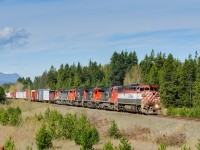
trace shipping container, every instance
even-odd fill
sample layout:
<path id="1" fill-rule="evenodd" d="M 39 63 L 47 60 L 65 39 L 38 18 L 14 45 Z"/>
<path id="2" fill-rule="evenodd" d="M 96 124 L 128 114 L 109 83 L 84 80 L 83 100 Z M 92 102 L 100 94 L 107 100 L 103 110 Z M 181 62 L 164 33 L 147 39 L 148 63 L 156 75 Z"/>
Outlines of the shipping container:
<path id="1" fill-rule="evenodd" d="M 37 101 L 38 99 L 37 100 L 38 91 L 36 90 L 31 90 L 31 100 L 33 101 Z"/>
<path id="2" fill-rule="evenodd" d="M 16 97 L 16 92 L 11 92 L 11 98 L 15 99 Z"/>
<path id="3" fill-rule="evenodd" d="M 49 90 L 43 90 L 43 96 L 42 101 L 49 101 Z"/>
<path id="4" fill-rule="evenodd" d="M 30 90 L 26 90 L 26 100 L 31 100 L 31 91 Z"/>
<path id="5" fill-rule="evenodd" d="M 55 102 L 55 91 L 51 90 L 49 92 L 49 101 L 53 103 Z"/>
<path id="6" fill-rule="evenodd" d="M 43 89 L 39 89 L 38 92 L 38 99 L 39 101 L 43 101 Z"/>

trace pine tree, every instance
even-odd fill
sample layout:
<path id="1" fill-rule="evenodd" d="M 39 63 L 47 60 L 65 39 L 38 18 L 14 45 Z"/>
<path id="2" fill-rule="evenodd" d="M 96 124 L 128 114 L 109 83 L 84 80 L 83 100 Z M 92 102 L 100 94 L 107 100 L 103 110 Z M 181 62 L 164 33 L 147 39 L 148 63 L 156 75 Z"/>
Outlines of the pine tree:
<path id="1" fill-rule="evenodd" d="M 65 75 L 64 65 L 62 63 L 59 69 L 58 68 L 57 79 L 57 89 L 63 89 L 64 88 L 65 78 L 66 78 Z"/>
<path id="2" fill-rule="evenodd" d="M 120 133 L 116 122 L 115 121 L 114 119 L 111 123 L 111 125 L 108 131 L 109 137 L 111 137 L 116 138 L 116 139 L 120 137 Z"/>
<path id="3" fill-rule="evenodd" d="M 144 83 L 149 83 L 149 76 L 148 78 L 151 69 L 154 63 L 155 58 L 154 57 L 154 51 L 152 50 L 151 54 L 149 57 L 146 53 L 144 60 L 143 59 L 140 63 L 140 67 L 142 71 L 142 75 L 143 79 L 142 79 Z"/>
<path id="4" fill-rule="evenodd" d="M 43 124 L 36 135 L 36 143 L 39 150 L 47 149 L 51 147 L 52 147 L 52 138 L 50 134 L 46 128 L 45 124 Z"/>
<path id="5" fill-rule="evenodd" d="M 200 104 L 200 56 L 198 59 L 198 62 L 196 70 L 196 79 L 194 83 L 194 95 L 193 100 L 193 104 L 196 108 L 198 106 L 199 108 Z"/>
<path id="6" fill-rule="evenodd" d="M 57 79 L 57 72 L 53 65 L 52 65 L 47 75 L 47 79 L 48 87 L 51 89 L 56 89 Z"/>
<path id="7" fill-rule="evenodd" d="M 10 136 L 4 145 L 5 150 L 16 150 L 16 147 L 14 142 L 11 136 Z"/>
<path id="8" fill-rule="evenodd" d="M 119 145 L 119 150 L 134 150 L 134 148 L 132 148 L 130 143 L 126 137 L 122 137 L 124 138 L 121 138 L 120 142 L 122 143 Z"/>
<path id="9" fill-rule="evenodd" d="M 4 103 L 6 99 L 6 95 L 4 90 L 2 86 L 0 86 L 0 103 Z"/>
<path id="10" fill-rule="evenodd" d="M 180 98 L 180 102 L 182 102 L 181 106 L 191 107 L 192 106 L 193 92 L 193 86 L 195 78 L 196 69 L 196 65 L 195 60 L 194 61 L 191 57 L 191 55 L 189 55 L 188 59 L 186 59 L 182 66 L 180 77 L 180 88 L 179 92 Z"/>
<path id="11" fill-rule="evenodd" d="M 177 85 L 176 72 L 176 62 L 173 57 L 172 54 L 169 54 L 166 61 L 165 62 L 162 68 L 160 75 L 160 84 L 161 102 L 167 107 L 172 105 L 175 106 L 177 102 L 178 97 L 178 93 L 177 89 L 178 89 Z"/>
<path id="12" fill-rule="evenodd" d="M 103 150 L 115 150 L 115 148 L 113 146 L 112 142 L 110 141 L 106 143 L 105 143 L 103 147 Z"/>

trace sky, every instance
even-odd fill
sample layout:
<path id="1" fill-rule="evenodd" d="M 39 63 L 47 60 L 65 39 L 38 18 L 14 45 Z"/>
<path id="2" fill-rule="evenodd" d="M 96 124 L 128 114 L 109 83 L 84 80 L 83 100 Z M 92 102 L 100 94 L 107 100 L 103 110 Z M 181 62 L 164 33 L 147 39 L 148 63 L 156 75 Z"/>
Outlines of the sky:
<path id="1" fill-rule="evenodd" d="M 52 64 L 58 69 L 61 64 L 71 64 L 79 62 L 83 65 L 87 65 L 90 59 L 102 64 L 110 63 L 110 59 L 114 51 L 121 52 L 122 50 L 127 51 L 136 51 L 139 60 L 142 60 L 146 54 L 150 54 L 151 50 L 154 49 L 155 53 L 162 52 L 167 54 L 172 53 L 174 57 L 184 61 L 190 53 L 194 56 L 196 50 L 200 54 L 200 0 L 153 0 L 149 1 L 145 0 L 58 0 L 0 0 L 0 72 L 7 73 L 18 73 L 20 76 L 33 78 L 42 74 L 45 70 L 49 70 Z"/>

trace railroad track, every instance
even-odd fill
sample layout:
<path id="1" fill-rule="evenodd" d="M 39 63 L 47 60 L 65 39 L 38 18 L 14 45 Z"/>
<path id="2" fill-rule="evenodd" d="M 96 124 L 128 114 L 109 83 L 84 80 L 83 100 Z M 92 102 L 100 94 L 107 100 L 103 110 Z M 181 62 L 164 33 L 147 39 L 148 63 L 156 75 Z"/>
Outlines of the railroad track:
<path id="1" fill-rule="evenodd" d="M 155 117 L 166 118 L 177 120 L 191 121 L 196 122 L 200 122 L 200 118 L 190 118 L 186 117 L 174 116 L 162 115 L 158 115 Z"/>

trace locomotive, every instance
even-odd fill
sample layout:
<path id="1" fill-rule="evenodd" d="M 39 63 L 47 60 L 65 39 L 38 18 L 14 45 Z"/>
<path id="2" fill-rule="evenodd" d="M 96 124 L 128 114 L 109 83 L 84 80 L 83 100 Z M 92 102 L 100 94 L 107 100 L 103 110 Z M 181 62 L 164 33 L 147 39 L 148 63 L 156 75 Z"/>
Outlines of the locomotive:
<path id="1" fill-rule="evenodd" d="M 74 106 L 85 107 L 96 109 L 100 109 L 116 111 L 131 112 L 147 114 L 160 114 L 160 95 L 158 91 L 158 86 L 154 85 L 144 84 L 134 84 L 127 86 L 121 86 L 105 87 L 101 86 L 93 88 L 94 87 L 88 88 L 79 88 L 59 90 L 50 90 L 42 89 L 34 90 L 23 92 L 23 97 L 15 96 L 20 94 L 13 93 L 6 93 L 8 98 L 23 98 L 29 100 L 36 101 L 49 102 L 54 103 Z"/>

